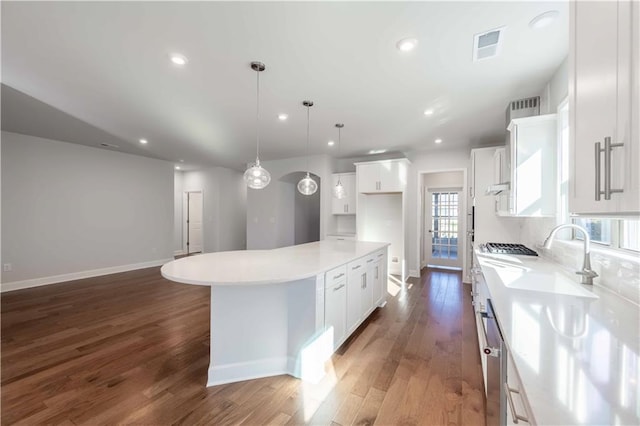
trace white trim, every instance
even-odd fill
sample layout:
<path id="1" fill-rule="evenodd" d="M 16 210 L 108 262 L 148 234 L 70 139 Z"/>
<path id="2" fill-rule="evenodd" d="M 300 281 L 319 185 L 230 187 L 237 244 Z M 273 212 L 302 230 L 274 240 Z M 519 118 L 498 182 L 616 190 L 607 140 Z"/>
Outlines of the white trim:
<path id="1" fill-rule="evenodd" d="M 177 256 L 183 255 L 185 254 L 183 250 L 175 250 L 173 253 L 174 257 Z"/>
<path id="2" fill-rule="evenodd" d="M 208 371 L 208 376 L 207 387 L 236 382 L 278 375 L 287 374 L 294 376 L 293 372 L 288 367 L 296 362 L 286 357 L 281 357 L 269 358 L 252 361 L 225 364 L 216 366 L 210 365 Z"/>
<path id="3" fill-rule="evenodd" d="M 420 278 L 420 272 L 416 270 L 412 269 L 410 269 L 409 272 L 409 277 Z"/>
<path id="4" fill-rule="evenodd" d="M 468 258 L 467 223 L 469 219 L 470 203 L 468 180 L 468 168 L 460 167 L 456 168 L 417 170 L 416 175 L 417 201 L 416 206 L 417 214 L 416 221 L 418 233 L 415 243 L 417 250 L 417 260 L 419 267 L 423 263 L 422 254 L 422 248 L 423 222 L 423 188 L 422 183 L 423 175 L 432 173 L 451 172 L 463 172 L 463 187 L 460 191 L 462 195 L 464 205 L 464 209 L 461 213 L 462 217 L 462 226 L 459 230 L 462 241 L 461 245 L 462 249 L 462 269 L 463 283 L 465 278 L 469 279 L 469 272 L 467 266 Z"/>
<path id="5" fill-rule="evenodd" d="M 170 259 L 162 259 L 139 263 L 104 268 L 77 272 L 58 275 L 4 283 L 0 284 L 0 293 L 35 287 L 64 282 L 124 272 L 153 267 L 160 266 L 172 260 Z"/>

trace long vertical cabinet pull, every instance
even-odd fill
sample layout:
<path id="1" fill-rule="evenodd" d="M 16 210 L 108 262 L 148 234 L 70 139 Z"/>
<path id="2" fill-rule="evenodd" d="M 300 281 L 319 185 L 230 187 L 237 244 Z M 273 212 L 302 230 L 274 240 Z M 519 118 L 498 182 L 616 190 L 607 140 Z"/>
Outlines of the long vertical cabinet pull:
<path id="1" fill-rule="evenodd" d="M 362 280 L 361 287 L 362 289 L 366 288 L 366 273 L 363 273 L 361 276 L 361 282 Z"/>
<path id="2" fill-rule="evenodd" d="M 613 148 L 625 146 L 623 143 L 619 143 L 611 144 L 611 137 L 605 137 L 604 147 L 605 167 L 604 196 L 605 200 L 611 200 L 611 193 L 622 193 L 624 189 L 611 189 L 611 152 Z"/>
<path id="3" fill-rule="evenodd" d="M 601 188 L 601 152 L 603 151 L 601 148 L 601 142 L 596 142 L 595 145 L 595 200 L 600 202 L 602 193 Z"/>
<path id="4" fill-rule="evenodd" d="M 605 137 L 604 142 L 604 149 L 601 148 L 601 144 L 599 141 L 595 145 L 595 200 L 600 201 L 603 194 L 605 200 L 611 200 L 611 193 L 624 193 L 623 189 L 611 189 L 611 178 L 612 168 L 611 151 L 615 148 L 624 146 L 624 143 L 619 143 L 611 144 L 611 137 Z M 604 191 L 601 190 L 601 155 L 604 151 Z"/>

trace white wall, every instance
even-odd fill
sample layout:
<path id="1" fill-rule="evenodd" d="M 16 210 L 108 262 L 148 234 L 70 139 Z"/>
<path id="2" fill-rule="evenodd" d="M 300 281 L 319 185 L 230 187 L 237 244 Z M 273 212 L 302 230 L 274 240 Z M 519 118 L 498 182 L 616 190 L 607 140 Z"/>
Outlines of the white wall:
<path id="1" fill-rule="evenodd" d="M 569 84 L 568 71 L 568 56 L 560 65 L 550 80 L 545 86 L 540 94 L 541 110 L 541 114 L 557 113 L 557 107 L 568 95 Z"/>
<path id="2" fill-rule="evenodd" d="M 172 257 L 173 249 L 173 166 L 169 162 L 30 136 L 2 132 L 2 263 L 11 263 L 13 271 L 3 273 L 3 290 L 43 284 L 156 264 Z"/>
<path id="3" fill-rule="evenodd" d="M 454 171 L 452 172 L 445 172 L 429 173 L 423 174 L 423 186 L 427 188 L 464 188 L 465 184 L 464 179 L 464 173 L 461 171 Z"/>
<path id="4" fill-rule="evenodd" d="M 245 222 L 246 200 L 246 188 L 243 178 L 243 173 L 234 170 L 218 167 L 201 170 L 180 172 L 182 184 L 176 191 L 175 202 L 180 204 L 174 208 L 180 211 L 180 215 L 175 220 L 181 224 L 174 224 L 174 229 L 180 227 L 179 241 L 173 243 L 184 251 L 184 217 L 183 208 L 184 192 L 195 191 L 202 191 L 203 197 L 203 252 L 242 250 L 246 248 L 246 229 Z"/>
<path id="5" fill-rule="evenodd" d="M 282 221 L 289 220 L 291 216 L 286 213 L 287 209 L 292 209 L 285 194 L 290 183 L 280 182 L 283 177 L 291 173 L 305 171 L 307 162 L 305 157 L 261 162 L 262 166 L 271 173 L 271 182 L 266 188 L 259 190 L 247 189 L 247 210 L 246 225 L 247 249 L 266 249 L 280 247 L 283 241 L 290 240 L 281 235 L 282 231 L 290 228 Z M 328 229 L 335 229 L 335 219 L 331 213 L 331 179 L 333 160 L 325 155 L 309 157 L 309 171 L 320 178 L 320 239 L 324 238 Z"/>

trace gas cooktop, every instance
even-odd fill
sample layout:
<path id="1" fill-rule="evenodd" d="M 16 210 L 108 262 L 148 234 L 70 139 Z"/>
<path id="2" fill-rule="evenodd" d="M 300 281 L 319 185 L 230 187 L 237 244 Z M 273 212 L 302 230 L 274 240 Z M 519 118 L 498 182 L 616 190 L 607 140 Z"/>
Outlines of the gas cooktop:
<path id="1" fill-rule="evenodd" d="M 503 243 L 494 243 L 490 242 L 485 245 L 486 249 L 489 253 L 496 254 L 528 255 L 529 256 L 539 256 L 536 252 L 521 244 Z"/>

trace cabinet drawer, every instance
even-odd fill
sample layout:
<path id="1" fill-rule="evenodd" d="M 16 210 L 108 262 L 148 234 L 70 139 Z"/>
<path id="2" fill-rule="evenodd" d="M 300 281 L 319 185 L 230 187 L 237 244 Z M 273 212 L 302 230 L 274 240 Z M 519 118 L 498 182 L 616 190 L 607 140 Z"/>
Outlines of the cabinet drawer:
<path id="1" fill-rule="evenodd" d="M 343 265 L 328 271 L 325 274 L 325 288 L 333 287 L 336 283 L 342 281 L 346 280 L 347 276 L 347 265 Z"/>

